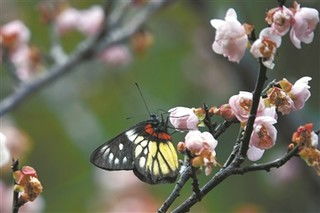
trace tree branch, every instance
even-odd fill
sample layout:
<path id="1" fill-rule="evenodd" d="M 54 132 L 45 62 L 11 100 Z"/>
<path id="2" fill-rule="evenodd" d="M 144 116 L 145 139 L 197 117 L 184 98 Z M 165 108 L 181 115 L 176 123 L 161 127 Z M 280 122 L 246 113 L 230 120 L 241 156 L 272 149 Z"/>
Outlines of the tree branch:
<path id="1" fill-rule="evenodd" d="M 15 190 L 14 190 L 13 194 L 12 211 L 14 213 L 18 213 L 19 209 L 22 206 L 19 203 L 19 192 Z M 12 164 L 11 168 L 13 173 L 19 170 L 19 162 L 20 161 L 12 159 L 14 160 L 12 160 Z M 14 185 L 16 185 L 15 179 L 13 182 Z"/>
<path id="2" fill-rule="evenodd" d="M 125 24 L 122 26 L 117 28 L 115 27 L 107 33 L 107 29 L 105 27 L 100 34 L 93 38 L 89 38 L 88 40 L 83 42 L 79 44 L 77 49 L 65 62 L 61 64 L 55 65 L 50 69 L 46 71 L 41 75 L 36 78 L 30 82 L 21 84 L 19 88 L 12 94 L 7 97 L 1 101 L 0 106 L 0 116 L 2 116 L 24 101 L 27 98 L 44 87 L 58 79 L 74 70 L 78 65 L 86 61 L 91 59 L 100 52 L 113 44 L 121 42 L 127 39 L 132 35 L 147 21 L 150 16 L 160 8 L 168 2 L 166 1 L 159 1 L 155 0 L 151 1 L 144 7 L 133 17 Z"/>
<path id="3" fill-rule="evenodd" d="M 267 79 L 266 73 L 267 69 L 263 64 L 262 62 L 263 58 L 259 58 L 259 60 L 260 68 L 258 77 L 253 94 L 252 103 L 249 119 L 248 119 L 243 138 L 240 148 L 239 156 L 235 158 L 235 162 L 238 167 L 244 160 L 246 156 L 247 151 L 249 147 L 249 143 L 253 129 L 253 127 L 255 120 L 260 100 L 260 99 L 264 84 Z"/>

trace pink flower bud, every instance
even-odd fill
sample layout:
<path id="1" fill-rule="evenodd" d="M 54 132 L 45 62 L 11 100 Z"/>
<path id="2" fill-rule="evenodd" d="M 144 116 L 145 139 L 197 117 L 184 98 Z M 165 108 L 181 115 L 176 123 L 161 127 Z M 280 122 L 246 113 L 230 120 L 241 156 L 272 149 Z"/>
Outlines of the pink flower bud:
<path id="1" fill-rule="evenodd" d="M 129 65 L 128 64 L 132 61 L 132 57 L 128 47 L 127 47 L 123 45 L 114 45 L 114 46 L 107 48 L 104 50 L 102 52 L 99 56 L 99 59 L 103 62 L 113 67 Z"/>
<path id="2" fill-rule="evenodd" d="M 301 46 L 301 42 L 308 44 L 312 42 L 314 37 L 314 31 L 316 27 L 319 22 L 319 14 L 317 10 L 316 9 L 304 7 L 300 8 L 300 5 L 296 3 L 295 5 L 294 12 L 294 20 L 291 31 L 290 32 L 290 38 L 295 47 L 299 48 L 300 50 Z"/>
<path id="3" fill-rule="evenodd" d="M 246 33 L 245 27 L 237 20 L 237 15 L 234 9 L 230 8 L 227 12 L 224 20 L 216 19 L 212 19 L 210 22 L 211 24 L 216 30 L 215 40 L 212 46 L 214 52 L 218 54 L 222 54 L 224 57 L 228 57 L 228 60 L 234 62 L 239 62 L 244 56 L 248 41 L 248 37 Z"/>
<path id="4" fill-rule="evenodd" d="M 182 131 L 185 130 L 193 130 L 198 129 L 199 118 L 198 120 L 198 118 L 192 109 L 185 107 L 176 107 L 169 110 L 170 114 L 169 119 L 172 125 L 177 129 Z"/>

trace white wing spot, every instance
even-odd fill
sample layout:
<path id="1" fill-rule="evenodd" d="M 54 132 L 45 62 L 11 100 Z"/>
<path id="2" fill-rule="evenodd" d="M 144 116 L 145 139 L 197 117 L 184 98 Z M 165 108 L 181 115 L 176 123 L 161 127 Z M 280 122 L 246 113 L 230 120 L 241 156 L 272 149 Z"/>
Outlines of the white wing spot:
<path id="1" fill-rule="evenodd" d="M 117 158 L 116 157 L 114 163 L 117 164 L 119 164 L 119 159 Z"/>
<path id="2" fill-rule="evenodd" d="M 136 157 L 141 153 L 143 149 L 142 146 L 138 145 L 135 150 L 135 157 Z"/>
<path id="3" fill-rule="evenodd" d="M 119 145 L 119 150 L 122 150 L 123 148 L 123 144 L 121 142 Z"/>
<path id="4" fill-rule="evenodd" d="M 144 140 L 144 137 L 140 136 L 138 136 L 134 142 L 135 144 L 139 144 L 140 142 Z"/>
<path id="5" fill-rule="evenodd" d="M 139 166 L 143 168 L 145 164 L 146 159 L 144 158 L 146 157 L 141 157 L 139 160 Z"/>
<path id="6" fill-rule="evenodd" d="M 137 134 L 135 134 L 134 130 L 130 130 L 126 132 L 126 134 L 129 140 L 133 142 L 136 138 L 137 136 Z"/>
<path id="7" fill-rule="evenodd" d="M 109 159 L 110 164 L 113 159 L 113 154 L 111 153 L 110 152 Z"/>
<path id="8" fill-rule="evenodd" d="M 127 161 L 127 157 L 124 157 L 123 159 L 123 163 L 124 165 Z"/>
<path id="9" fill-rule="evenodd" d="M 146 147 L 144 150 L 144 154 L 147 155 L 148 153 L 148 149 Z"/>
<path id="10" fill-rule="evenodd" d="M 107 146 L 104 146 L 104 147 L 100 149 L 100 153 L 102 153 L 106 150 Z"/>
<path id="11" fill-rule="evenodd" d="M 143 147 L 147 147 L 146 146 L 148 142 L 149 141 L 146 140 L 142 141 L 140 145 Z"/>
<path id="12" fill-rule="evenodd" d="M 104 152 L 103 157 L 103 158 L 107 158 L 108 155 L 110 151 L 110 148 L 109 148 Z"/>

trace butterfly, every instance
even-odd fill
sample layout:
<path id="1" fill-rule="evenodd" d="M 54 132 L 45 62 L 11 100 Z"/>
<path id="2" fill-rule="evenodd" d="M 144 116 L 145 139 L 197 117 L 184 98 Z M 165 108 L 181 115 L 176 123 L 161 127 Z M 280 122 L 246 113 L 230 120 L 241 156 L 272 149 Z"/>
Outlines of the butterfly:
<path id="1" fill-rule="evenodd" d="M 175 182 L 179 172 L 179 166 L 177 153 L 171 141 L 171 136 L 167 131 L 168 121 L 160 120 L 154 115 L 150 115 L 150 119 L 139 123 L 98 147 L 91 155 L 90 160 L 94 165 L 102 169 L 114 171 L 117 170 L 133 170 L 134 174 L 142 181 L 150 184 L 167 183 Z"/>

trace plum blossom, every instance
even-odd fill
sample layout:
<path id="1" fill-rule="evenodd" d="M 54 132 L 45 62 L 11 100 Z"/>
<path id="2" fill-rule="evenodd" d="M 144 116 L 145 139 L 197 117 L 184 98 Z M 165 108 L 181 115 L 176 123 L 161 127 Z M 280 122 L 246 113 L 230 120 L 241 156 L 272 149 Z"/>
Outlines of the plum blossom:
<path id="1" fill-rule="evenodd" d="M 265 100 L 269 105 L 274 106 L 276 107 L 278 111 L 282 113 L 283 115 L 288 114 L 294 110 L 295 110 L 294 102 L 293 101 L 290 97 L 282 88 L 274 87 L 267 92 L 268 97 Z"/>
<path id="2" fill-rule="evenodd" d="M 256 161 L 260 159 L 263 155 L 265 150 L 257 148 L 257 147 L 250 145 L 249 144 L 249 148 L 247 152 L 247 156 L 250 161 Z"/>
<path id="3" fill-rule="evenodd" d="M 0 43 L 4 45 L 5 47 L 10 48 L 15 48 L 18 46 L 26 44 L 30 39 L 30 32 L 28 28 L 26 27 L 24 23 L 19 20 L 15 20 L 8 23 L 3 26 L 1 26 L 0 31 Z"/>
<path id="4" fill-rule="evenodd" d="M 10 158 L 10 153 L 8 149 L 7 144 L 6 136 L 2 133 L 0 131 L 0 167 L 4 166 L 5 165 L 9 162 Z"/>
<path id="5" fill-rule="evenodd" d="M 234 62 L 238 62 L 243 58 L 248 42 L 248 38 L 245 27 L 237 20 L 237 15 L 234 9 L 230 8 L 227 12 L 224 20 L 216 19 L 212 19 L 210 22 L 212 26 L 216 29 L 216 33 L 214 42 L 212 46 L 214 52 L 218 54 L 222 54 L 224 57 L 228 57 L 228 60 Z"/>
<path id="6" fill-rule="evenodd" d="M 88 36 L 91 36 L 97 33 L 100 29 L 102 25 L 104 18 L 104 12 L 102 8 L 102 7 L 95 5 L 88 9 L 84 10 L 81 11 L 79 19 L 77 22 L 77 27 L 79 30 L 81 32 Z"/>
<path id="7" fill-rule="evenodd" d="M 289 94 L 292 99 L 294 103 L 295 110 L 298 110 L 303 108 L 306 101 L 310 98 L 311 94 L 309 90 L 310 89 L 310 85 L 309 87 L 308 83 L 313 78 L 306 76 L 297 80 L 292 87 L 290 92 L 289 93 Z"/>
<path id="8" fill-rule="evenodd" d="M 254 124 L 254 128 L 251 136 L 250 143 L 252 145 L 260 149 L 269 149 L 274 146 L 277 136 L 277 131 L 275 127 L 273 126 L 277 121 L 277 120 L 271 117 L 267 116 L 259 116 L 261 117 L 257 117 Z"/>
<path id="9" fill-rule="evenodd" d="M 208 132 L 201 132 L 197 130 L 191 130 L 193 131 L 189 131 L 187 135 L 185 136 L 185 140 L 184 145 L 185 149 L 189 150 L 193 157 L 191 161 L 192 165 L 196 167 L 205 166 L 205 174 L 208 175 L 210 174 L 214 166 L 218 165 L 217 161 L 216 160 L 216 154 L 215 149 L 218 143 L 216 139 Z M 182 141 L 178 144 L 181 146 Z"/>
<path id="10" fill-rule="evenodd" d="M 99 31 L 101 26 L 104 19 L 104 14 L 103 9 L 99 6 L 95 5 L 88 9 L 84 10 L 78 10 L 74 8 L 70 8 L 66 9 L 59 14 L 56 18 L 55 22 L 55 26 L 59 34 L 63 34 L 67 32 L 71 31 L 75 29 L 78 30 L 84 34 L 88 36 L 91 36 L 95 34 Z"/>
<path id="11" fill-rule="evenodd" d="M 280 47 L 281 43 L 281 37 L 273 32 L 273 29 L 270 27 L 264 29 L 260 32 L 259 37 L 252 45 L 250 51 L 253 55 L 254 57 L 259 58 L 259 57 L 263 58 L 263 64 L 268 68 L 272 69 L 274 68 L 274 64 L 273 62 L 276 51 L 276 49 Z"/>
<path id="12" fill-rule="evenodd" d="M 104 50 L 100 53 L 99 58 L 100 60 L 108 65 L 115 67 L 119 66 L 123 66 L 127 65 L 132 61 L 132 57 L 130 52 L 127 46 L 123 45 L 116 45 L 109 47 Z"/>
<path id="13" fill-rule="evenodd" d="M 279 7 L 275 8 L 274 8 L 268 11 L 267 14 L 266 20 L 269 25 L 271 25 L 272 30 L 277 34 L 281 36 L 284 36 L 289 30 L 293 21 L 293 15 L 292 11 L 284 6 Z"/>
<path id="14" fill-rule="evenodd" d="M 299 49 L 301 48 L 301 42 L 308 44 L 312 42 L 314 37 L 314 31 L 316 27 L 319 22 L 319 13 L 316 9 L 304 7 L 300 8 L 300 5 L 295 2 L 294 9 L 294 20 L 291 31 L 290 32 L 290 38 L 295 47 Z"/>
<path id="15" fill-rule="evenodd" d="M 176 107 L 174 108 L 173 108 L 168 111 L 170 114 L 169 119 L 171 123 L 176 129 L 181 130 L 194 130 L 198 129 L 199 119 L 196 114 L 195 114 L 193 109 L 185 107 Z"/>
<path id="16" fill-rule="evenodd" d="M 80 12 L 74 8 L 67 8 L 59 14 L 56 18 L 55 22 L 55 26 L 59 34 L 64 34 L 76 28 L 79 22 Z"/>
<path id="17" fill-rule="evenodd" d="M 248 120 L 252 104 L 252 93 L 244 91 L 240 91 L 238 95 L 236 95 L 232 96 L 229 100 L 229 104 L 231 108 L 231 109 L 236 117 L 240 122 L 245 122 Z M 262 99 L 261 99 L 259 103 L 258 110 L 258 114 L 263 112 L 264 108 L 265 108 Z"/>

